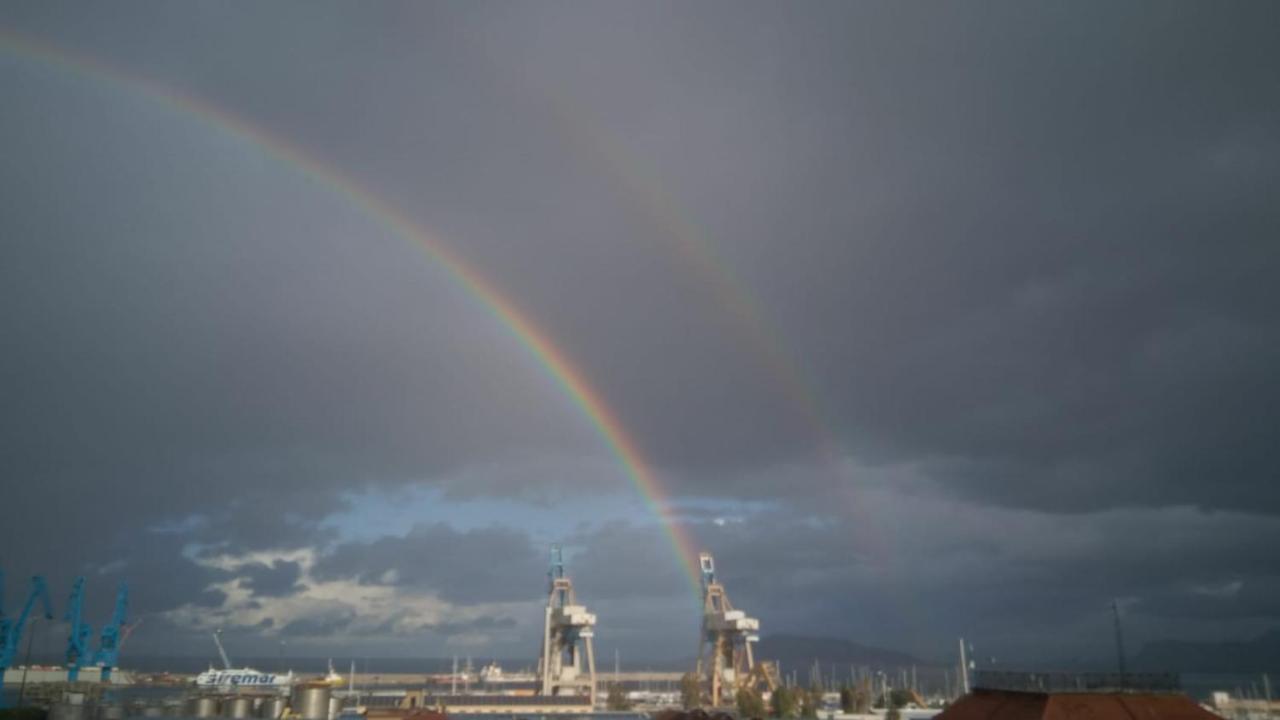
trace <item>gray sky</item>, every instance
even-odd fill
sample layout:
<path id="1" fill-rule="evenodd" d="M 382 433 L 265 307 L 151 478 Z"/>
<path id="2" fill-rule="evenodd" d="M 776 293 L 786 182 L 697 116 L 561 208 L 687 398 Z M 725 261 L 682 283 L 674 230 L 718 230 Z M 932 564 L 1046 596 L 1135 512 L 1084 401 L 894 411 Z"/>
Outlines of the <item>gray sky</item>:
<path id="1" fill-rule="evenodd" d="M 38 58 L 13 39 L 48 45 L 223 109 L 316 157 L 431 232 L 530 316 L 590 380 L 667 489 L 682 530 L 717 555 L 732 598 L 774 632 L 824 633 L 941 658 L 960 633 L 1007 657 L 1106 655 L 1111 597 L 1124 599 L 1132 639 L 1247 639 L 1280 622 L 1280 497 L 1275 428 L 1280 426 L 1280 246 L 1280 56 L 1275 3 L 298 3 L 12 3 L 0 6 L 0 329 L 3 333 L 0 562 L 12 578 L 41 571 L 60 597 L 83 572 L 101 616 L 120 577 L 133 584 L 137 652 L 208 652 L 201 633 L 220 626 L 248 653 L 286 643 L 301 653 L 533 656 L 548 542 L 565 542 L 580 594 L 601 617 L 598 652 L 659 659 L 689 655 L 697 625 L 691 590 L 662 529 L 590 422 L 522 345 L 426 253 L 315 177 L 129 80 Z"/>

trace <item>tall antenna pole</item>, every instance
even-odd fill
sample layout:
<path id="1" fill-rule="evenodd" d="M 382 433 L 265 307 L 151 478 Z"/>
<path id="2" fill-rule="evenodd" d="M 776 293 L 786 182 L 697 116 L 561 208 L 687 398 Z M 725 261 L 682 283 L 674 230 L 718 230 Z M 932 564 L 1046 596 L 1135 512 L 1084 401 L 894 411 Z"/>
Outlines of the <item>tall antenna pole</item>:
<path id="1" fill-rule="evenodd" d="M 1118 599 L 1113 599 L 1112 606 L 1114 621 L 1115 637 L 1116 647 L 1118 671 L 1121 677 L 1122 686 L 1125 682 L 1126 669 L 1120 612 Z"/>

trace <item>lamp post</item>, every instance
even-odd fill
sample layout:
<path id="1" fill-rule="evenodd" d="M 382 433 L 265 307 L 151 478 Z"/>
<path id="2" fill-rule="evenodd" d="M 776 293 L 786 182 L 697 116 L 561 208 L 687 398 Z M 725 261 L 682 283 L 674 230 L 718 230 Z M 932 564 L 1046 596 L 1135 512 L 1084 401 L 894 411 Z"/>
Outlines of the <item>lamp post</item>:
<path id="1" fill-rule="evenodd" d="M 887 717 L 889 707 L 888 695 L 887 688 L 887 676 L 885 672 L 879 670 L 875 673 L 879 680 L 881 699 Z"/>

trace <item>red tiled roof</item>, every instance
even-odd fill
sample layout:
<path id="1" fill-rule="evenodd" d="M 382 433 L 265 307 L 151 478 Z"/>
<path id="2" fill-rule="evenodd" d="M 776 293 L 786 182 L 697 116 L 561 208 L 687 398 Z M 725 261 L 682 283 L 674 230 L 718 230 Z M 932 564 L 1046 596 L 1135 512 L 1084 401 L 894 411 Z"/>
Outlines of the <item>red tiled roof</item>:
<path id="1" fill-rule="evenodd" d="M 1221 720 L 1218 716 L 1206 710 L 1185 695 L 1175 694 L 1087 693 L 1033 693 L 987 690 L 975 690 L 936 716 L 934 720 Z"/>

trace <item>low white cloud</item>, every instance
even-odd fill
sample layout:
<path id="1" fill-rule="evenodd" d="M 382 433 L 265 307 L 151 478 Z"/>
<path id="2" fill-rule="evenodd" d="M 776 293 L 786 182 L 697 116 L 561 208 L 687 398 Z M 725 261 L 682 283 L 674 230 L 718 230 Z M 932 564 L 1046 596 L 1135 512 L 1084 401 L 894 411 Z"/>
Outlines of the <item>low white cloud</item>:
<path id="1" fill-rule="evenodd" d="M 445 601 L 432 592 L 414 591 L 393 585 L 398 578 L 396 569 L 385 571 L 377 584 L 357 582 L 354 578 L 318 580 L 313 573 L 318 554 L 312 547 L 282 551 L 260 551 L 237 555 L 225 554 L 194 559 L 197 564 L 235 574 L 231 579 L 211 584 L 205 590 L 223 594 L 223 601 L 213 608 L 189 602 L 162 614 L 175 625 L 197 632 L 237 629 L 253 630 L 266 637 L 289 637 L 297 640 L 347 638 L 366 640 L 403 637 L 438 630 L 450 645 L 475 647 L 491 643 L 493 628 L 510 625 L 494 624 L 493 618 L 519 617 L 527 609 L 517 603 L 484 603 L 464 605 Z M 301 570 L 297 592 L 276 598 L 253 594 L 244 574 L 249 568 L 278 562 L 297 563 Z"/>
<path id="2" fill-rule="evenodd" d="M 1192 588 L 1193 593 L 1206 596 L 1220 598 L 1227 598 L 1237 596 L 1244 586 L 1243 580 L 1233 580 L 1219 584 L 1209 584 L 1197 585 Z"/>

